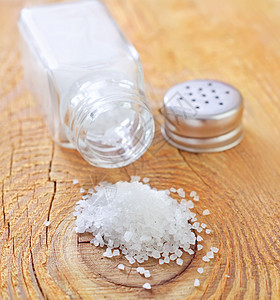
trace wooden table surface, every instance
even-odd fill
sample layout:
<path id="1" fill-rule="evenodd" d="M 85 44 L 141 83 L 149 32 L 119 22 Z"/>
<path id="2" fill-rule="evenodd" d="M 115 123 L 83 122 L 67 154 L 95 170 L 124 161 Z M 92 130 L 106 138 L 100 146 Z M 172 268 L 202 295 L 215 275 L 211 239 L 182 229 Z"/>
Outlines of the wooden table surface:
<path id="1" fill-rule="evenodd" d="M 20 62 L 16 22 L 21 8 L 31 1 L 17 0 L 0 0 L 0 155 L 1 159 L 0 178 L 1 191 L 0 226 L 0 299 L 91 299 L 150 298 L 169 299 L 280 299 L 280 214 L 280 132 L 279 128 L 280 112 L 280 2 L 276 0 L 106 0 L 105 2 L 127 36 L 139 51 L 144 68 L 147 91 L 157 124 L 156 134 L 152 145 L 145 155 L 129 167 L 112 170 L 98 169 L 87 164 L 76 151 L 63 149 L 53 143 L 34 101 L 24 84 Z M 151 177 L 151 185 L 158 188 L 181 187 L 188 191 L 197 190 L 201 200 L 197 202 L 194 211 L 200 214 L 207 207 L 212 214 L 198 217 L 213 230 L 210 235 L 204 235 L 203 250 L 196 253 L 182 270 L 173 265 L 157 266 L 155 262 L 149 262 L 152 275 L 150 282 L 155 285 L 151 291 L 142 290 L 141 286 L 145 280 L 136 274 L 134 267 L 123 273 L 116 269 L 118 260 L 102 259 L 102 251 L 89 244 L 88 236 L 75 236 L 72 214 L 76 201 L 80 199 L 80 187 L 89 188 L 104 179 L 112 181 L 128 180 L 130 174 Z M 246 101 L 244 117 L 245 137 L 241 144 L 232 150 L 215 154 L 193 154 L 177 150 L 166 143 L 160 133 L 161 116 L 158 112 L 165 91 L 177 83 L 194 78 L 211 78 L 225 81 L 237 87 L 242 93 Z M 205 263 L 201 260 L 209 246 L 216 246 L 221 250 L 210 263 Z M 200 280 L 201 286 L 197 288 L 192 285 L 196 277 Z M 197 271 L 197 267 L 204 267 L 204 273 L 200 275 Z M 72 182 L 76 177 L 80 184 L 73 186 Z M 46 220 L 50 221 L 50 227 L 43 225 Z"/>

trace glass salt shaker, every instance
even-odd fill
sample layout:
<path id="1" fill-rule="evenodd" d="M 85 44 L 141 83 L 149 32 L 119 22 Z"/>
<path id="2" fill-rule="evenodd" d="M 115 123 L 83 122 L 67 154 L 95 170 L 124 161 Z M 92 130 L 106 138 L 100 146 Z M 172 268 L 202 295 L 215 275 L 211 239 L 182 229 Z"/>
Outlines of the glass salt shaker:
<path id="1" fill-rule="evenodd" d="M 22 58 L 25 77 L 29 88 L 37 101 L 41 110 L 47 121 L 52 137 L 59 145 L 69 148 L 76 148 L 89 163 L 95 166 L 107 168 L 121 167 L 130 164 L 141 156 L 148 148 L 153 138 L 154 132 L 154 122 L 144 90 L 143 72 L 137 51 L 124 37 L 104 5 L 99 0 L 93 0 L 47 5 L 38 7 L 24 8 L 21 13 L 18 25 L 20 33 Z"/>

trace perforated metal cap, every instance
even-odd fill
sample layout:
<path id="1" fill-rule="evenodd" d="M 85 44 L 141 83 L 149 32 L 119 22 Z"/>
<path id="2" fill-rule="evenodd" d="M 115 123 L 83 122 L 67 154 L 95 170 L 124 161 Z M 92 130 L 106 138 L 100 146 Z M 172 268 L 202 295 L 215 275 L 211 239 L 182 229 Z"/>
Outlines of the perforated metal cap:
<path id="1" fill-rule="evenodd" d="M 165 121 L 162 127 L 162 132 L 166 140 L 174 146 L 180 149 L 192 152 L 217 152 L 227 150 L 239 144 L 243 137 L 242 119 L 243 107 L 243 99 L 239 91 L 232 86 L 222 82 L 213 80 L 193 80 L 178 84 L 169 89 L 164 97 L 163 113 Z"/>

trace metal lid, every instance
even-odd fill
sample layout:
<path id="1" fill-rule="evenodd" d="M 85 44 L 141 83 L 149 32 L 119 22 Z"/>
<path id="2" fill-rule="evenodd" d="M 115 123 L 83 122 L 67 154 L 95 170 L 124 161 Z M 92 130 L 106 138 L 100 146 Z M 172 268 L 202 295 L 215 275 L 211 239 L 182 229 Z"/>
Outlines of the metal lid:
<path id="1" fill-rule="evenodd" d="M 169 89 L 164 97 L 163 113 L 165 120 L 162 130 L 162 134 L 169 143 L 180 149 L 192 152 L 217 152 L 227 150 L 239 144 L 243 137 L 242 119 L 243 107 L 243 99 L 239 91 L 232 86 L 222 82 L 213 80 L 193 80 L 178 84 Z"/>

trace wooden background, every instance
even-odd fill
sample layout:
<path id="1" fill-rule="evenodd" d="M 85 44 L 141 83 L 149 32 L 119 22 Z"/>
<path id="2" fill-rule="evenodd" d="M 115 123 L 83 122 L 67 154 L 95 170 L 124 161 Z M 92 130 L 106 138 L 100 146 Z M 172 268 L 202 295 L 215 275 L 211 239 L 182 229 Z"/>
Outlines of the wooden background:
<path id="1" fill-rule="evenodd" d="M 139 51 L 144 68 L 147 91 L 157 124 L 157 132 L 152 146 L 142 158 L 128 167 L 114 170 L 97 169 L 87 164 L 76 151 L 62 149 L 52 142 L 42 119 L 30 94 L 24 85 L 20 63 L 16 22 L 21 8 L 31 1 L 17 0 L 0 0 L 0 198 L 0 299 L 82 299 L 158 298 L 162 299 L 280 299 L 280 213 L 280 132 L 279 128 L 280 110 L 280 0 L 105 0 L 107 5 L 129 39 Z M 79 187 L 89 188 L 101 180 L 125 180 L 135 174 L 150 177 L 152 185 L 159 188 L 182 187 L 188 192 L 196 189 L 201 199 L 194 209 L 199 215 L 206 207 L 211 211 L 211 215 L 199 217 L 213 230 L 209 236 L 204 235 L 204 249 L 196 254 L 183 269 L 165 265 L 160 268 L 150 261 L 151 283 L 157 285 L 150 291 L 142 290 L 143 279 L 135 274 L 135 268 L 130 269 L 130 275 L 116 270 L 117 260 L 101 259 L 102 254 L 88 243 L 88 236 L 77 237 L 73 230 L 73 210 L 80 197 Z M 179 151 L 165 143 L 159 131 L 159 125 L 162 121 L 158 112 L 165 91 L 174 84 L 193 78 L 210 78 L 223 80 L 237 87 L 246 99 L 244 119 L 246 134 L 242 143 L 234 149 L 218 154 L 195 154 Z M 203 263 L 201 259 L 210 246 L 218 246 L 221 252 L 209 263 Z M 202 265 L 206 271 L 200 276 L 195 269 Z M 193 287 L 194 278 L 200 278 L 200 288 Z M 73 187 L 72 182 L 75 177 L 81 182 Z M 43 226 L 46 220 L 50 221 L 50 227 Z"/>

